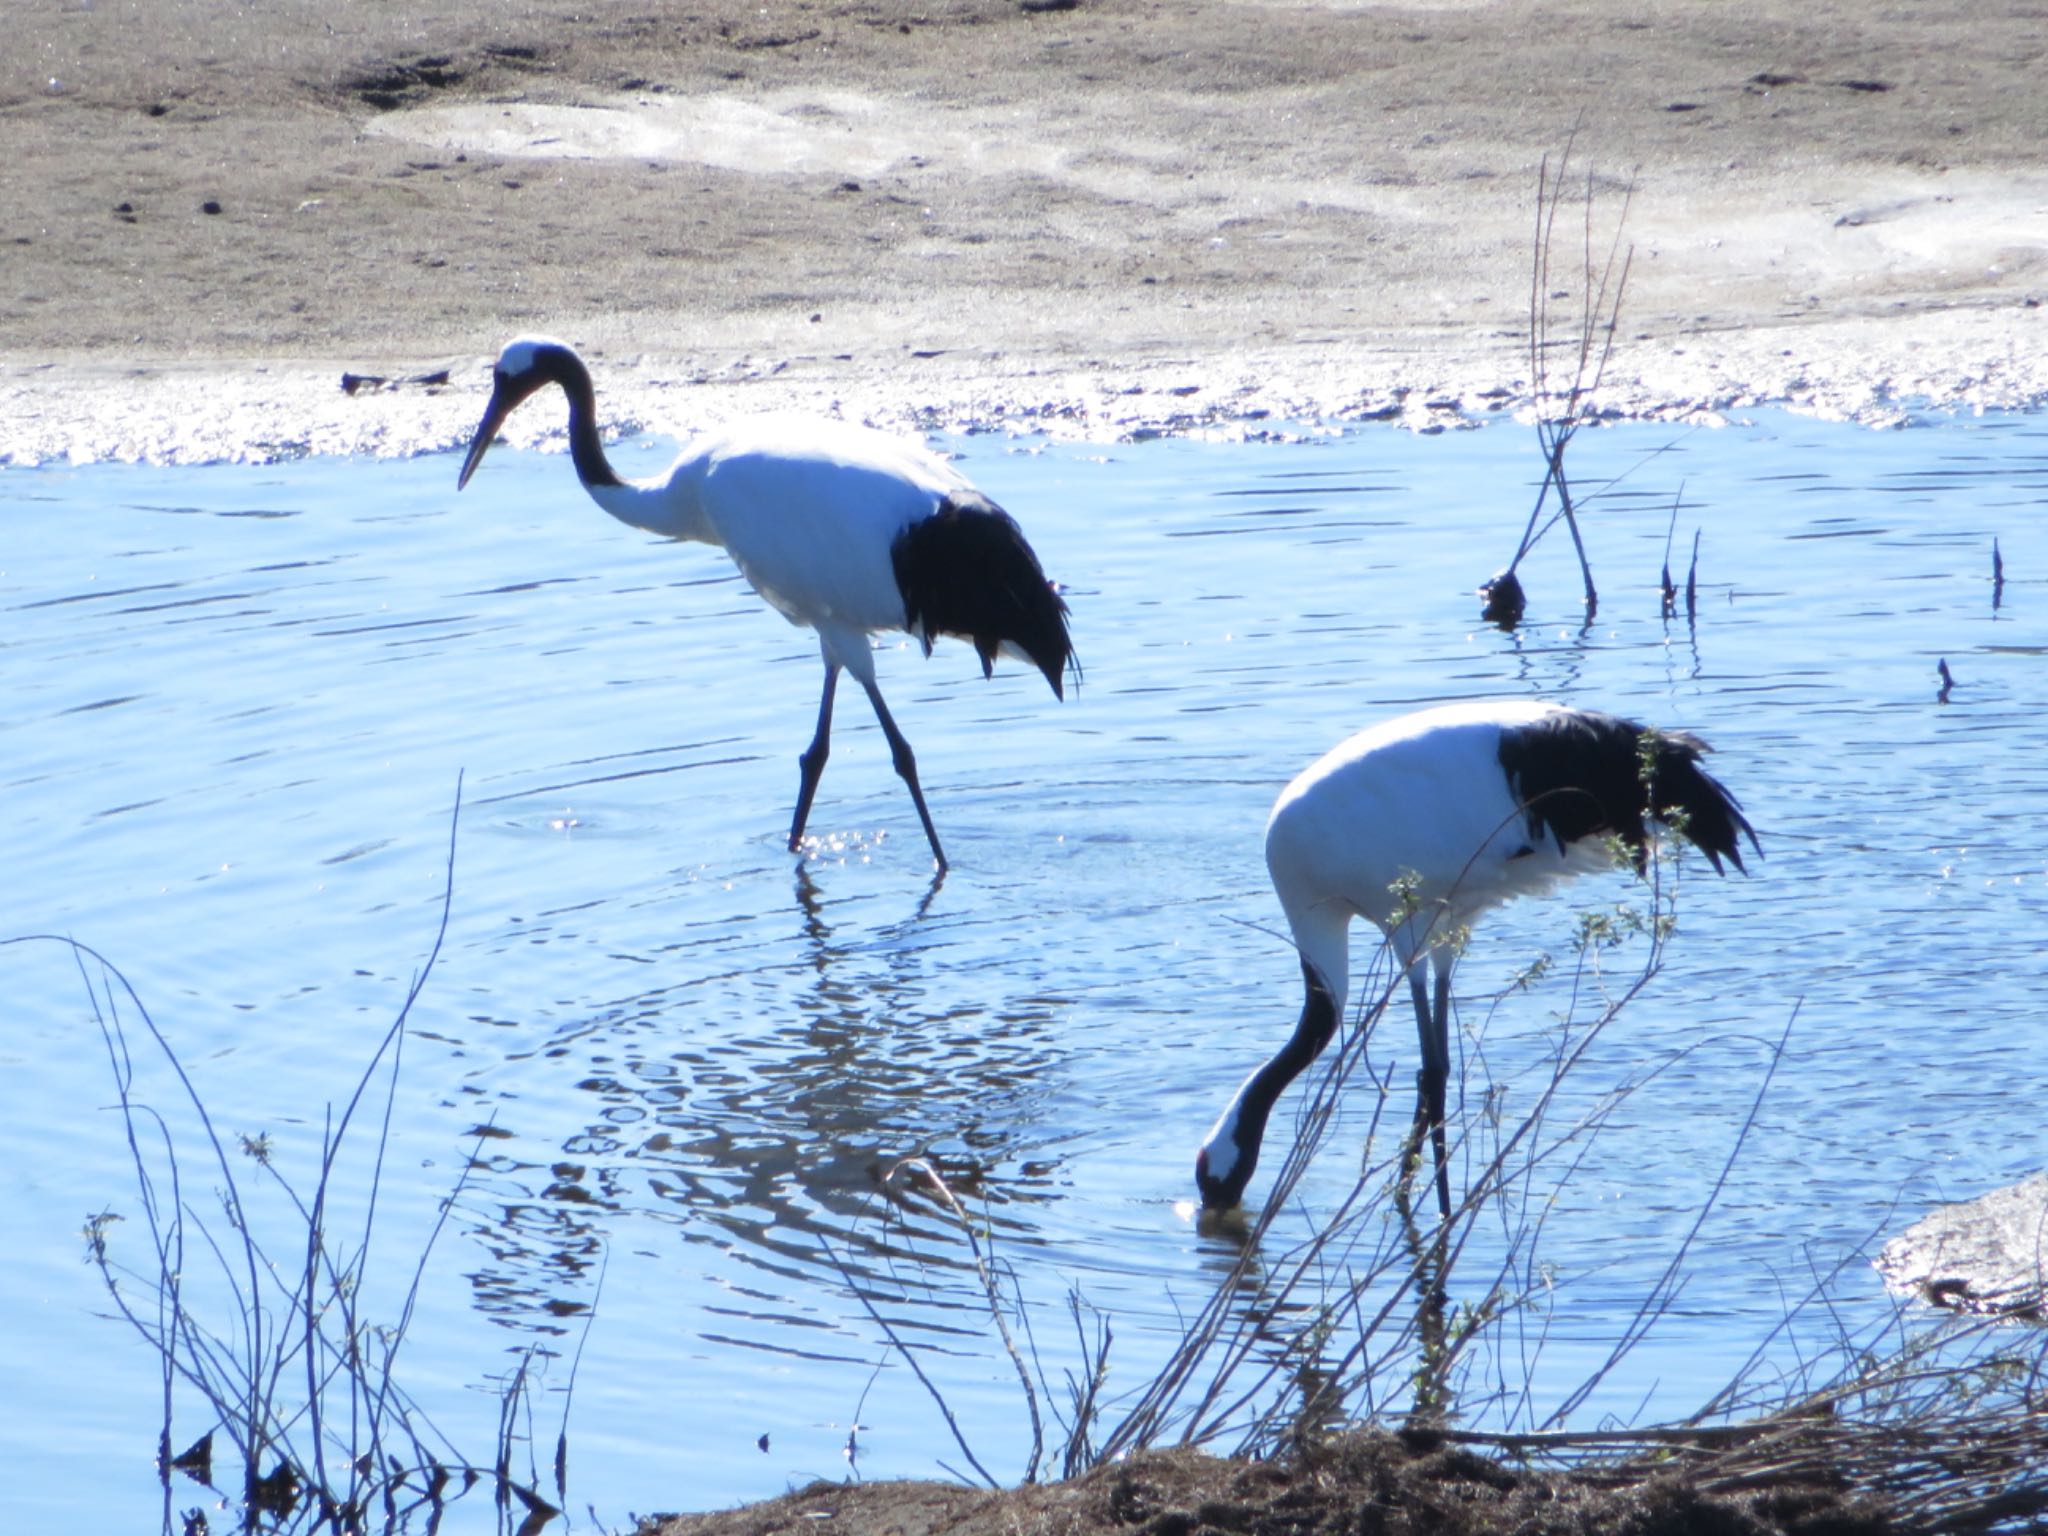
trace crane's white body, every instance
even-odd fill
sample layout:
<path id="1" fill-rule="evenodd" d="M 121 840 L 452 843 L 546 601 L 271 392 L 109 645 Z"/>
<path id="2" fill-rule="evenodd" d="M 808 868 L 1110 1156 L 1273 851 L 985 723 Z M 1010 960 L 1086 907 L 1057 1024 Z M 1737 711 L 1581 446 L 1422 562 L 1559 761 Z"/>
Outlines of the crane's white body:
<path id="1" fill-rule="evenodd" d="M 793 624 L 815 629 L 827 656 L 866 683 L 875 676 L 869 635 L 909 627 L 889 552 L 894 542 L 910 525 L 934 514 L 949 493 L 973 491 L 970 481 L 943 461 L 913 444 L 861 426 L 823 419 L 761 415 L 695 438 L 662 476 L 588 488 L 598 504 L 618 520 L 663 536 L 722 547 L 761 598 Z"/>
<path id="2" fill-rule="evenodd" d="M 1388 936 L 1405 968 L 1429 953 L 1447 974 L 1473 920 L 1495 905 L 1613 862 L 1604 845 L 1531 839 L 1521 805 L 1500 766 L 1501 732 L 1563 712 L 1550 703 L 1488 700 L 1425 709 L 1359 732 L 1310 765 L 1282 791 L 1269 818 L 1266 843 L 1267 866 L 1298 948 L 1320 974 L 1340 1013 L 1347 999 L 1349 930 L 1353 917 L 1368 919 Z"/>
<path id="3" fill-rule="evenodd" d="M 1428 1133 L 1434 1146 L 1439 1209 L 1450 1217 L 1445 1097 L 1449 1068 L 1450 978 L 1474 920 L 1512 897 L 1541 892 L 1574 875 L 1611 865 L 1614 838 L 1645 860 L 1653 822 L 1675 824 L 1715 865 L 1743 869 L 1739 840 L 1756 837 L 1734 797 L 1699 765 L 1706 744 L 1682 732 L 1658 732 L 1610 715 L 1539 702 L 1486 700 L 1425 709 L 1359 732 L 1313 762 L 1282 791 L 1268 820 L 1267 865 L 1301 959 L 1305 989 L 1302 1017 L 1284 1047 L 1246 1078 L 1197 1153 L 1196 1179 L 1206 1207 L 1227 1208 L 1243 1197 L 1275 1100 L 1333 1038 L 1348 999 L 1350 924 L 1363 917 L 1384 932 L 1410 985 L 1421 1048 L 1415 1136 Z"/>

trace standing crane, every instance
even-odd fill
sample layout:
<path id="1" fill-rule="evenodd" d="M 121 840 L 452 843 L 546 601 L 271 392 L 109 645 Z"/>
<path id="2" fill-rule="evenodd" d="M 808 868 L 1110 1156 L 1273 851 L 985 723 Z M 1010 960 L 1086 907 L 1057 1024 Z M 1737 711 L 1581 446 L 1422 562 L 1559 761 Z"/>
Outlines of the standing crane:
<path id="1" fill-rule="evenodd" d="M 1014 519 L 946 463 L 916 444 L 828 418 L 756 417 L 698 437 L 661 476 L 629 481 L 612 470 L 599 436 L 593 379 L 577 352 L 560 341 L 528 336 L 508 343 L 496 363 L 491 398 L 468 447 L 457 484 L 466 487 L 506 417 L 521 403 L 552 383 L 568 397 L 571 461 L 587 493 L 613 518 L 656 534 L 723 547 L 761 598 L 790 621 L 817 633 L 826 674 L 814 737 L 803 755 L 788 848 L 798 850 L 827 758 L 836 684 L 843 669 L 860 681 L 892 752 L 893 766 L 907 786 L 940 872 L 948 865 L 920 785 L 914 755 L 879 692 L 870 635 L 889 630 L 907 631 L 930 655 L 936 637 L 950 634 L 972 642 L 987 677 L 1000 653 L 1029 660 L 1061 699 L 1065 674 L 1080 675 L 1067 624 L 1068 609 Z"/>

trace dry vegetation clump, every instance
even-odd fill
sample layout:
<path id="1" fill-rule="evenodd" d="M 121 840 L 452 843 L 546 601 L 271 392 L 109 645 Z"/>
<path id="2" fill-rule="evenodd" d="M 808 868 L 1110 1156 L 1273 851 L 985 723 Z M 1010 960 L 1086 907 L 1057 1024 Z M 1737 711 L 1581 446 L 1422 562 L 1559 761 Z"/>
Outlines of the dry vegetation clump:
<path id="1" fill-rule="evenodd" d="M 1660 1449 L 1612 1462 L 1546 1469 L 1510 1464 L 1439 1434 L 1359 1429 L 1263 1463 L 1224 1459 L 1185 1449 L 1144 1453 L 1068 1483 L 996 1492 L 926 1483 L 813 1486 L 763 1505 L 721 1514 L 662 1517 L 643 1523 L 638 1536 L 773 1536 L 824 1529 L 841 1536 L 1330 1536 L 1637 1536 L 1637 1532 L 1676 1536 L 1841 1536 L 1900 1531 L 1884 1501 L 1850 1477 L 1829 1474 L 1819 1461 L 1756 1487 Z"/>
<path id="2" fill-rule="evenodd" d="M 1184 1447 L 1143 1451 L 1067 1482 L 995 1492 L 935 1483 L 817 1484 L 774 1501 L 720 1514 L 653 1517 L 635 1536 L 786 1536 L 823 1530 L 834 1536 L 1859 1536 L 1973 1536 L 2048 1530 L 2048 1342 L 1978 1325 L 1946 1337 L 1945 1346 L 1990 1344 L 1972 1366 L 1948 1360 L 1921 1341 L 1773 1410 L 1734 1423 L 1515 1435 L 1442 1429 L 1361 1427 L 1319 1438 L 1299 1437 L 1267 1459 L 1222 1458 Z"/>

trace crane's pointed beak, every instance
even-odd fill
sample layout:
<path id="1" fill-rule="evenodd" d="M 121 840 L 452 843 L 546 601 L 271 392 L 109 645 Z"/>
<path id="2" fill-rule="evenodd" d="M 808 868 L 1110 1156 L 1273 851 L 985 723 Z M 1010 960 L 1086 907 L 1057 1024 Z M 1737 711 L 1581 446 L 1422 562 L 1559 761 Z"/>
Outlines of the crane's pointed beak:
<path id="1" fill-rule="evenodd" d="M 485 412 L 471 440 L 458 479 L 458 491 L 464 488 L 482 460 L 501 426 L 514 407 L 524 398 L 524 394 L 508 391 L 502 383 L 495 386 Z"/>

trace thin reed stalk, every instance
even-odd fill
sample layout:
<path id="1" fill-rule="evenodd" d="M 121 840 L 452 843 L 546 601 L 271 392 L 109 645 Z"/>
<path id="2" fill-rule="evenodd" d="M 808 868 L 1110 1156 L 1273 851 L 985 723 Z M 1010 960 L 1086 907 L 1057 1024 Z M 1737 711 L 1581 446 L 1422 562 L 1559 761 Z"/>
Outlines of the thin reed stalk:
<path id="1" fill-rule="evenodd" d="M 98 1268 L 116 1313 L 158 1353 L 164 1378 L 159 1439 L 166 1530 L 172 1529 L 171 1470 L 210 1476 L 210 1430 L 184 1456 L 170 1454 L 180 1397 L 192 1393 L 233 1445 L 243 1474 L 237 1494 L 243 1530 L 396 1531 L 417 1516 L 437 1527 L 452 1485 L 491 1481 L 507 1531 L 536 1532 L 559 1508 L 538 1492 L 539 1478 L 512 1472 L 513 1446 L 529 1437 L 536 1352 L 530 1350 L 501 1391 L 496 1454 L 485 1462 L 462 1457 L 400 1383 L 400 1367 L 434 1252 L 479 1160 L 475 1149 L 438 1209 L 388 1318 L 373 1303 L 388 1268 L 377 1227 L 387 1196 L 386 1166 L 408 1025 L 445 943 L 452 903 L 460 788 L 457 784 L 435 934 L 398 1010 L 345 1099 L 323 1121 L 310 1195 L 287 1178 L 269 1137 L 231 1137 L 220 1127 L 200 1086 L 131 984 L 107 957 L 75 939 L 45 936 L 13 941 L 63 943 L 76 959 L 107 1053 L 147 1242 L 142 1266 L 124 1264 L 110 1235 L 118 1214 L 107 1210 L 87 1227 L 88 1257 Z M 185 1132 L 141 1094 L 137 1037 L 169 1073 L 206 1160 L 205 1197 L 185 1168 Z M 334 1211 L 344 1195 L 360 1204 L 360 1217 L 345 1237 L 335 1230 Z M 557 1440 L 555 1495 L 562 1498 L 566 1448 Z M 359 1189 L 344 1186 L 367 1140 Z"/>

